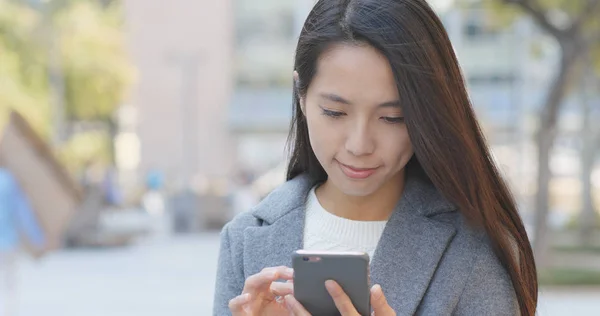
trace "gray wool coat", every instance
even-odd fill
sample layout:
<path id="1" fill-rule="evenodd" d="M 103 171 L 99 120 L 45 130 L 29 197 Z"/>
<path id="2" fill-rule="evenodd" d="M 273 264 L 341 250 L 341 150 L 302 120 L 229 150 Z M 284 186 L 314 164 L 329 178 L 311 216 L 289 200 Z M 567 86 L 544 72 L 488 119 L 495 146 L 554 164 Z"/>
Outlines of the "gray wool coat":
<path id="1" fill-rule="evenodd" d="M 418 178 L 407 176 L 404 193 L 388 222 L 372 259 L 370 268 L 372 284 L 380 284 L 391 307 L 400 315 L 517 315 L 519 310 L 514 289 L 507 273 L 495 255 L 484 233 L 467 225 L 464 219 L 454 206 L 444 199 L 434 186 Z M 240 214 L 222 229 L 213 315 L 231 315 L 228 306 L 229 300 L 241 294 L 245 279 L 267 267 L 284 265 L 291 266 L 291 254 L 303 246 L 305 203 L 308 192 L 314 185 L 306 175 L 301 175 L 285 183 L 269 195 L 258 205 L 248 212 Z"/>

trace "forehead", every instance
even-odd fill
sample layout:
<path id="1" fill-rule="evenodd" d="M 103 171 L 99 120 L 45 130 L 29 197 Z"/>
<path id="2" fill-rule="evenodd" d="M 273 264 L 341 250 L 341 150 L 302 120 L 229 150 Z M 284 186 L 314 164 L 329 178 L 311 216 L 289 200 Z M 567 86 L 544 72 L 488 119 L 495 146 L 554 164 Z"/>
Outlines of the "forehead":
<path id="1" fill-rule="evenodd" d="M 317 93 L 334 93 L 356 102 L 372 104 L 391 101 L 398 98 L 398 92 L 394 76 L 388 60 L 377 50 L 371 46 L 364 44 L 360 45 L 342 44 L 336 44 L 323 53 L 318 62 L 317 71 L 309 89 Z"/>

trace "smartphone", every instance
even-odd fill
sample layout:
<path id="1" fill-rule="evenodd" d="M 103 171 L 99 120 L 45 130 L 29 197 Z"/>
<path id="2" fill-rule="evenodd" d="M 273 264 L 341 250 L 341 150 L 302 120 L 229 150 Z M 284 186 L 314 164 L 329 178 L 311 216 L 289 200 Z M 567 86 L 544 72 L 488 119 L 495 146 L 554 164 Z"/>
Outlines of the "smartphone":
<path id="1" fill-rule="evenodd" d="M 322 252 L 299 250 L 293 254 L 292 263 L 294 271 L 294 296 L 305 308 L 310 314 L 327 316 L 340 314 L 325 286 L 326 280 L 335 280 L 350 298 L 359 314 L 366 316 L 370 315 L 369 255 L 365 253 L 359 252 Z"/>

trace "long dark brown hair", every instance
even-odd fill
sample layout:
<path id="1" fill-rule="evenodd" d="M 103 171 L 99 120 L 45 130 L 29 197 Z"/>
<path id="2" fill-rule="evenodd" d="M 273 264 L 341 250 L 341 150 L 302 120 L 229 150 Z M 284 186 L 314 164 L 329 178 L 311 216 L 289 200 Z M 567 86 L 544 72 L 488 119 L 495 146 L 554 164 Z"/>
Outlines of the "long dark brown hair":
<path id="1" fill-rule="evenodd" d="M 307 123 L 300 106 L 300 96 L 304 96 L 317 70 L 318 60 L 322 53 L 336 43 L 365 43 L 378 49 L 389 61 L 396 80 L 408 130 L 415 154 L 406 168 L 424 175 L 448 200 L 456 205 L 472 225 L 485 229 L 497 256 L 509 274 L 523 315 L 535 315 L 537 303 L 538 287 L 535 263 L 530 243 L 512 195 L 494 163 L 470 102 L 458 62 L 443 24 L 425 0 L 319 0 L 310 13 L 301 32 L 295 56 L 295 69 L 300 76 L 293 93 L 294 111 L 289 139 L 291 155 L 287 171 L 287 180 L 306 172 L 316 181 L 326 181 L 327 175 L 315 156 L 309 140 Z"/>

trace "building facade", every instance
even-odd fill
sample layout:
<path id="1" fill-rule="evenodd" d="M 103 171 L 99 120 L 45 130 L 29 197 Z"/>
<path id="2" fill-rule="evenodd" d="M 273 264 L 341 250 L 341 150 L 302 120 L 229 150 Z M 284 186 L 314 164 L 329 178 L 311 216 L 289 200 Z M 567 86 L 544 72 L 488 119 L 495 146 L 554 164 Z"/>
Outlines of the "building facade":
<path id="1" fill-rule="evenodd" d="M 155 0 L 126 0 L 126 22 L 132 59 L 138 70 L 138 78 L 131 97 L 131 106 L 136 112 L 136 134 L 139 139 L 140 159 L 135 171 L 139 179 L 153 170 L 163 173 L 167 181 L 178 189 L 183 187 L 196 186 L 209 180 L 228 178 L 232 174 L 236 145 L 232 142 L 228 125 L 228 113 L 234 78 L 233 52 L 234 30 L 233 4 L 230 0 L 207 1 L 172 0 L 167 2 Z"/>

